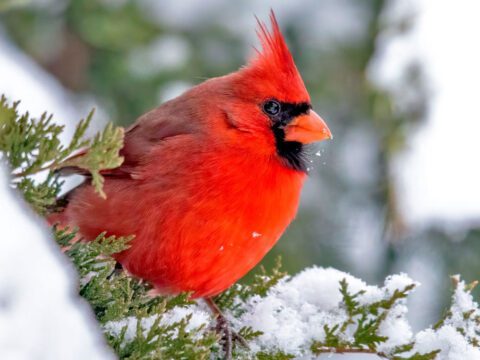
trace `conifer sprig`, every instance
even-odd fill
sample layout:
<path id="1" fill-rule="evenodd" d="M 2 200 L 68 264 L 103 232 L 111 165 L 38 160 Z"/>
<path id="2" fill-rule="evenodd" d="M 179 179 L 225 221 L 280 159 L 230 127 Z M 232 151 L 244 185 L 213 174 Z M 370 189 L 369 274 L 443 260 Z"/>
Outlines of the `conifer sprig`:
<path id="1" fill-rule="evenodd" d="M 401 358 L 394 354 L 386 354 L 378 350 L 378 346 L 388 340 L 388 337 L 379 334 L 379 330 L 380 326 L 387 316 L 390 309 L 401 299 L 407 297 L 409 292 L 414 289 L 415 284 L 409 284 L 402 290 L 395 290 L 393 294 L 385 299 L 365 305 L 361 305 L 358 299 L 364 292 L 351 293 L 346 279 L 340 280 L 340 292 L 342 296 L 342 300 L 340 306 L 344 308 L 347 314 L 347 318 L 343 323 L 335 324 L 332 326 L 324 325 L 325 336 L 325 340 L 321 341 L 313 341 L 311 348 L 312 353 L 319 355 L 323 353 L 328 353 L 332 352 L 341 353 L 372 353 L 391 360 L 418 360 L 411 357 L 405 358 Z M 434 359 L 426 357 L 425 360 Z M 353 332 L 353 336 L 348 335 Z"/>
<path id="2" fill-rule="evenodd" d="M 133 237 L 117 238 L 101 234 L 93 241 L 86 243 L 79 240 L 75 230 L 54 228 L 55 237 L 59 245 L 63 247 L 79 273 L 79 293 L 90 303 L 98 321 L 104 329 L 107 340 L 121 359 L 161 359 L 166 358 L 199 359 L 207 359 L 218 340 L 214 331 L 201 326 L 191 329 L 189 327 L 191 315 L 172 323 L 163 323 L 162 320 L 169 312 L 178 307 L 188 307 L 194 304 L 185 294 L 174 297 L 153 296 L 148 293 L 153 289 L 149 284 L 128 275 L 123 271 L 116 271 L 116 261 L 110 256 L 128 248 L 129 244 Z M 133 336 L 127 337 L 130 323 L 136 323 Z"/>
<path id="3" fill-rule="evenodd" d="M 91 176 L 93 186 L 100 196 L 105 197 L 102 187 L 104 182 L 100 171 L 119 167 L 124 159 L 118 154 L 123 145 L 124 130 L 109 123 L 104 130 L 96 135 L 93 140 L 85 139 L 85 135 L 94 114 L 93 109 L 85 119 L 80 120 L 68 145 L 63 145 L 60 137 L 64 130 L 64 126 L 53 123 L 51 115 L 43 114 L 38 119 L 30 117 L 29 113 L 19 114 L 18 109 L 19 102 L 14 102 L 11 106 L 5 97 L 0 96 L 0 151 L 6 159 L 12 169 L 14 180 L 36 210 L 43 214 L 47 212 L 48 207 L 53 205 L 61 187 L 58 170 L 68 167 L 78 169 Z M 30 176 L 47 170 L 46 180 L 39 183 L 32 180 Z"/>

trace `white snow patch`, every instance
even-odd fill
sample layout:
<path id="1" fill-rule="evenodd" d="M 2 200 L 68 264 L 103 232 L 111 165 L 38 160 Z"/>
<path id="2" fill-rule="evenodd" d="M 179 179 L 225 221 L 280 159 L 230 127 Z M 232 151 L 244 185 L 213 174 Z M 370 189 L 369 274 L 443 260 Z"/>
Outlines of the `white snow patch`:
<path id="1" fill-rule="evenodd" d="M 266 297 L 254 296 L 246 302 L 246 313 L 241 316 L 236 326 L 249 326 L 264 333 L 252 345 L 253 351 L 259 351 L 263 349 L 278 349 L 302 358 L 312 358 L 309 348 L 313 340 L 321 340 L 325 339 L 324 325 L 328 325 L 330 328 L 347 320 L 347 313 L 340 305 L 342 299 L 339 282 L 345 278 L 349 286 L 349 292 L 353 294 L 363 291 L 358 297 L 359 304 L 364 305 L 384 299 L 390 296 L 396 290 L 403 290 L 408 284 L 417 284 L 404 274 L 388 277 L 383 287 L 371 286 L 347 273 L 331 268 L 312 267 L 305 270 L 293 277 L 282 280 L 270 290 Z M 393 307 L 380 329 L 380 334 L 391 337 L 381 350 L 388 350 L 397 345 L 408 343 L 412 338 L 412 332 L 406 318 L 407 309 L 403 300 Z"/>
<path id="2" fill-rule="evenodd" d="M 1 249 L 0 254 L 0 360 L 37 359 L 67 360 L 72 359 L 114 359 L 113 355 L 107 349 L 102 335 L 94 320 L 93 315 L 88 307 L 76 294 L 76 277 L 71 266 L 54 243 L 44 222 L 27 209 L 20 205 L 21 199 L 17 198 L 8 187 L 4 169 L 0 163 L 0 227 L 1 231 L 0 240 Z"/>
<path id="3" fill-rule="evenodd" d="M 465 290 L 465 283 L 457 276 L 458 284 L 452 298 L 452 304 L 450 308 L 450 315 L 438 329 L 429 328 L 418 333 L 415 337 L 415 346 L 411 352 L 427 353 L 436 350 L 441 350 L 436 360 L 476 360 L 480 359 L 480 349 L 470 344 L 469 339 L 480 342 L 479 327 L 475 319 L 480 316 L 480 311 L 478 305 L 473 299 L 471 293 Z M 464 334 L 460 333 L 457 329 L 461 329 Z"/>
<path id="4" fill-rule="evenodd" d="M 422 353 L 426 353 L 440 349 L 441 352 L 436 359 L 439 360 L 476 360 L 480 359 L 480 349 L 468 344 L 467 340 L 451 325 L 445 325 L 438 330 L 428 329 L 421 332 L 415 337 L 416 344 L 413 350 Z"/>
<path id="5" fill-rule="evenodd" d="M 33 117 L 38 117 L 45 112 L 54 115 L 54 123 L 66 126 L 61 135 L 62 142 L 67 142 L 73 134 L 76 122 L 87 115 L 91 109 L 95 107 L 95 120 L 87 131 L 87 135 L 91 135 L 102 128 L 109 119 L 101 104 L 91 94 L 75 94 L 66 89 L 55 77 L 46 71 L 30 57 L 12 43 L 0 27 L 0 80 L 0 94 L 4 95 L 11 101 L 20 101 L 18 108 L 21 113 L 28 111 Z"/>
<path id="6" fill-rule="evenodd" d="M 94 120 L 87 131 L 87 137 L 102 129 L 107 119 L 107 115 L 98 102 L 90 95 L 74 95 L 64 88 L 57 79 L 43 69 L 38 64 L 10 42 L 4 31 L 0 28 L 0 93 L 6 96 L 9 102 L 19 101 L 18 110 L 21 114 L 28 112 L 32 117 L 37 118 L 45 112 L 53 115 L 53 121 L 57 124 L 66 126 L 59 137 L 63 144 L 68 144 L 74 131 L 74 124 L 86 116 L 91 109 L 95 108 Z M 67 191 L 83 181 L 82 177 L 75 175 L 65 179 L 65 184 L 62 191 Z M 40 181 L 44 178 L 45 173 L 33 175 L 33 179 Z"/>
<path id="7" fill-rule="evenodd" d="M 349 318 L 342 304 L 339 281 L 346 279 L 349 293 L 354 294 L 361 292 L 356 299 L 360 305 L 367 305 L 389 298 L 398 290 L 403 291 L 410 285 L 420 285 L 404 274 L 394 275 L 387 277 L 382 287 L 371 286 L 347 273 L 331 268 L 311 267 L 293 277 L 283 279 L 269 291 L 265 297 L 255 296 L 249 299 L 243 304 L 246 311 L 234 324 L 237 329 L 247 325 L 264 333 L 250 345 L 254 352 L 277 349 L 293 355 L 298 359 L 311 359 L 318 358 L 309 351 L 313 340 L 320 341 L 325 339 L 324 324 L 331 329 L 334 325 L 343 323 Z M 377 347 L 378 352 L 390 353 L 398 346 L 415 342 L 414 348 L 401 356 L 411 356 L 416 353 L 424 354 L 439 350 L 436 360 L 480 360 L 480 349 L 472 345 L 470 341 L 480 341 L 480 330 L 476 320 L 480 313 L 478 306 L 463 282 L 457 277 L 458 285 L 453 295 L 449 315 L 438 329 L 426 329 L 414 335 L 407 320 L 407 308 L 405 299 L 401 299 L 396 302 L 380 325 L 378 335 L 388 337 L 387 341 Z M 348 326 L 345 335 L 345 341 L 352 342 L 355 326 Z M 362 358 L 360 354 L 340 356 L 337 359 Z M 368 359 L 379 358 L 372 355 L 363 355 Z"/>
<path id="8" fill-rule="evenodd" d="M 0 28 L 0 80 L 0 94 L 4 94 L 10 101 L 20 101 L 18 108 L 21 113 L 28 111 L 32 116 L 38 117 L 43 113 L 54 114 L 54 120 L 56 124 L 66 125 L 65 130 L 61 135 L 63 143 L 73 135 L 74 128 L 72 125 L 74 121 L 78 121 L 81 117 L 86 115 L 91 108 L 91 105 L 83 104 L 89 110 L 80 112 L 75 104 L 76 98 L 65 89 L 62 86 L 53 76 L 49 74 L 24 53 L 9 42 L 7 37 Z"/>

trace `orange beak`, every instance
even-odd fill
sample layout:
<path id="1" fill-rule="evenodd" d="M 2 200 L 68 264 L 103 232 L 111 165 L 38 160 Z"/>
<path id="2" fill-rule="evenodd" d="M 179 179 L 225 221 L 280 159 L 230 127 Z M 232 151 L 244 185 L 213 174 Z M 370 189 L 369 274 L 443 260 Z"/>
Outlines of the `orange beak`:
<path id="1" fill-rule="evenodd" d="M 333 138 L 331 132 L 323 119 L 316 113 L 312 109 L 307 114 L 298 116 L 290 123 L 285 128 L 285 140 L 290 141 L 295 141 L 306 144 Z"/>

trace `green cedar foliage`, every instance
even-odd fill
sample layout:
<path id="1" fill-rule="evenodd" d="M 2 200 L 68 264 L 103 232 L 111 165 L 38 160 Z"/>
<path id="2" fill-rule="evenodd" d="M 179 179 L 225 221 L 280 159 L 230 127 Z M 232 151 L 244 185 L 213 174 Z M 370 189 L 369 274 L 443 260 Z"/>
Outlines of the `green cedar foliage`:
<path id="1" fill-rule="evenodd" d="M 105 337 L 120 359 L 222 359 L 222 352 L 219 337 L 214 330 L 212 316 L 210 325 L 191 326 L 192 314 L 175 321 L 164 321 L 174 310 L 196 307 L 186 293 L 175 297 L 152 296 L 150 285 L 116 268 L 116 262 L 112 256 L 128 248 L 133 236 L 117 238 L 103 233 L 91 242 L 80 241 L 76 229 L 60 228 L 54 226 L 52 230 L 58 244 L 76 267 L 79 278 L 79 294 L 88 301 L 100 325 L 104 329 Z M 91 140 L 84 137 L 94 112 L 79 122 L 69 145 L 63 145 L 59 138 L 64 128 L 52 122 L 52 117 L 44 114 L 38 119 L 31 118 L 29 114 L 18 114 L 18 103 L 9 104 L 4 96 L 0 98 L 0 155 L 10 165 L 12 173 L 12 185 L 22 193 L 27 201 L 38 213 L 45 215 L 55 208 L 63 183 L 60 179 L 63 167 L 74 168 L 90 175 L 93 185 L 100 196 L 105 196 L 102 190 L 103 179 L 100 171 L 120 166 L 122 159 L 119 154 L 123 141 L 123 129 L 109 125 Z M 361 305 L 358 298 L 363 292 L 351 293 L 347 280 L 342 280 L 339 285 L 342 300 L 339 307 L 346 312 L 347 318 L 343 323 L 324 325 L 324 339 L 312 341 L 310 348 L 304 350 L 315 356 L 327 353 L 372 353 L 391 360 L 431 360 L 437 358 L 438 350 L 422 354 L 414 352 L 415 342 L 399 346 L 387 354 L 380 351 L 378 346 L 387 342 L 388 338 L 379 334 L 379 329 L 391 309 L 399 302 L 404 301 L 415 285 L 408 285 L 380 301 Z M 248 311 L 247 302 L 253 297 L 266 297 L 273 286 L 288 278 L 279 261 L 269 273 L 262 268 L 250 284 L 236 284 L 215 299 L 220 308 L 229 316 L 237 318 Z M 469 295 L 476 283 L 459 288 L 460 279 L 454 278 L 455 291 L 452 308 L 431 330 L 437 330 L 446 325 L 454 325 L 457 331 L 473 346 L 479 347 L 480 321 L 480 311 L 474 302 L 472 308 L 460 309 L 463 319 L 458 320 L 458 304 L 465 303 L 454 299 Z M 234 358 L 241 359 L 277 360 L 292 359 L 296 356 L 274 349 L 262 349 L 255 353 L 237 346 L 234 350 Z M 250 327 L 242 327 L 237 331 L 247 342 L 255 342 L 263 333 Z M 41 178 L 31 176 L 39 173 L 47 173 Z"/>
<path id="2" fill-rule="evenodd" d="M 439 351 L 435 351 L 427 354 L 420 354 L 416 353 L 407 357 L 402 357 L 398 354 L 409 352 L 413 349 L 413 344 L 407 344 L 394 350 L 390 355 L 377 350 L 378 345 L 388 341 L 388 337 L 378 335 L 379 327 L 386 318 L 390 309 L 401 299 L 407 298 L 408 294 L 416 286 L 413 284 L 408 285 L 401 291 L 397 290 L 388 298 L 361 307 L 357 299 L 363 292 L 358 292 L 353 294 L 349 291 L 347 282 L 344 278 L 340 283 L 340 291 L 342 295 L 342 305 L 345 309 L 348 315 L 348 319 L 344 322 L 340 324 L 336 324 L 331 327 L 326 325 L 324 328 L 326 336 L 324 341 L 314 341 L 311 346 L 312 353 L 319 355 L 323 353 L 372 353 L 391 360 L 433 360 Z M 353 337 L 353 341 L 346 341 L 347 335 L 346 333 L 349 326 L 354 326 Z"/>
<path id="3" fill-rule="evenodd" d="M 41 214 L 46 214 L 50 207 L 54 205 L 62 184 L 59 180 L 58 170 L 67 167 L 73 167 L 90 174 L 92 179 L 92 183 L 99 194 L 104 197 L 105 195 L 102 190 L 103 180 L 99 170 L 111 169 L 119 166 L 123 160 L 119 153 L 123 143 L 123 129 L 110 124 L 92 140 L 84 139 L 85 133 L 92 119 L 93 111 L 89 113 L 87 117 L 79 122 L 69 144 L 65 147 L 59 138 L 65 128 L 52 122 L 52 117 L 44 113 L 37 119 L 33 118 L 27 113 L 20 115 L 17 110 L 18 102 L 9 105 L 6 99 L 3 95 L 0 99 L 0 149 L 13 171 L 14 181 L 22 192 L 29 203 Z M 44 181 L 35 182 L 30 176 L 43 171 L 49 171 Z M 87 149 L 84 153 L 78 155 L 80 151 Z"/>
<path id="4" fill-rule="evenodd" d="M 217 342 L 217 337 L 215 333 L 201 327 L 187 331 L 189 316 L 175 323 L 166 325 L 161 323 L 162 317 L 170 310 L 175 307 L 183 307 L 193 304 L 185 294 L 170 298 L 157 296 L 152 298 L 148 292 L 152 289 L 150 285 L 128 275 L 122 271 L 118 271 L 115 267 L 116 261 L 110 256 L 127 248 L 132 237 L 117 238 L 100 234 L 94 241 L 87 243 L 76 241 L 75 231 L 54 228 L 55 239 L 65 249 L 65 253 L 70 257 L 78 271 L 80 279 L 79 294 L 89 302 L 99 322 L 105 330 L 105 334 L 108 342 L 121 359 L 162 359 L 166 358 L 191 359 L 207 359 Z M 108 331 L 109 325 L 128 318 L 134 319 L 136 327 L 133 337 L 129 339 L 125 338 L 128 328 L 127 323 L 123 325 L 118 333 Z M 153 316 L 156 318 L 147 330 L 142 327 L 142 323 Z"/>

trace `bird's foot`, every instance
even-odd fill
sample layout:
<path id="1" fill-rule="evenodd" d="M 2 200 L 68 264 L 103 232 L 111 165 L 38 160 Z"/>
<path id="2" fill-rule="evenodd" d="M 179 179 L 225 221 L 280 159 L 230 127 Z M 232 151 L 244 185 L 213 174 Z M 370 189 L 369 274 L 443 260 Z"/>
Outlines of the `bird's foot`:
<path id="1" fill-rule="evenodd" d="M 238 344 L 244 347 L 244 348 L 249 349 L 249 346 L 246 340 L 239 334 L 232 329 L 228 320 L 227 319 L 212 299 L 206 299 L 206 301 L 212 311 L 216 317 L 216 325 L 215 329 L 217 333 L 221 336 L 221 342 L 223 346 L 224 356 L 224 360 L 232 360 L 233 345 Z"/>
<path id="2" fill-rule="evenodd" d="M 222 315 L 217 315 L 216 322 L 216 328 L 217 333 L 221 336 L 221 340 L 226 360 L 232 360 L 233 345 L 238 344 L 242 346 L 247 349 L 249 349 L 247 341 L 239 334 L 232 329 L 227 319 Z"/>

